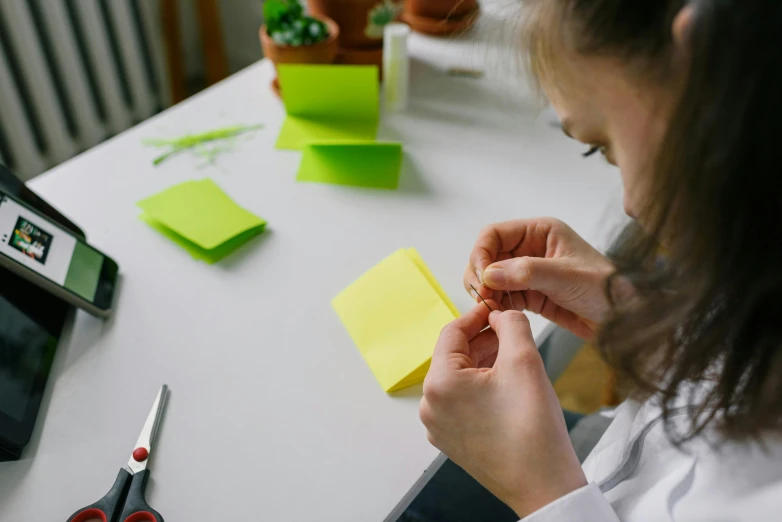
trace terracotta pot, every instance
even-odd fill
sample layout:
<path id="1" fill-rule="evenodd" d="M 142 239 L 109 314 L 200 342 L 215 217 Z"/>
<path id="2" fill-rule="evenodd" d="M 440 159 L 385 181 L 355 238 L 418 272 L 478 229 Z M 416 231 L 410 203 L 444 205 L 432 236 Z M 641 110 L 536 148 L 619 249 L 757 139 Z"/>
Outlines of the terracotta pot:
<path id="1" fill-rule="evenodd" d="M 340 47 L 334 64 L 347 65 L 372 65 L 377 67 L 378 75 L 378 79 L 382 82 L 382 71 L 383 51 L 383 47 L 375 48 L 344 48 Z"/>
<path id="2" fill-rule="evenodd" d="M 344 48 L 353 49 L 382 47 L 382 26 L 374 26 L 371 22 L 370 14 L 372 10 L 383 5 L 385 0 L 308 0 L 308 6 L 311 13 L 321 18 L 331 18 L 340 26 L 339 46 Z M 394 4 L 401 5 L 401 0 L 394 0 Z"/>
<path id="3" fill-rule="evenodd" d="M 474 13 L 478 7 L 478 0 L 406 0 L 405 7 L 405 13 L 420 18 L 426 18 L 439 20 L 448 19 L 460 19 Z"/>
<path id="4" fill-rule="evenodd" d="M 275 65 L 290 63 L 313 64 L 330 64 L 334 62 L 338 49 L 339 27 L 331 18 L 317 17 L 326 23 L 329 33 L 329 38 L 316 44 L 307 46 L 298 46 L 278 45 L 268 34 L 265 25 L 261 26 L 259 35 L 265 58 L 269 58 Z"/>
<path id="5" fill-rule="evenodd" d="M 409 25 L 413 31 L 434 36 L 445 36 L 458 35 L 462 34 L 471 28 L 477 20 L 478 11 L 477 10 L 472 14 L 459 18 L 435 19 L 417 16 L 407 12 L 403 14 L 402 20 Z"/>
<path id="6" fill-rule="evenodd" d="M 337 56 L 335 63 L 339 64 L 354 65 L 382 65 L 383 48 L 371 48 L 367 49 L 363 48 L 359 49 L 355 48 L 344 48 L 340 47 Z"/>

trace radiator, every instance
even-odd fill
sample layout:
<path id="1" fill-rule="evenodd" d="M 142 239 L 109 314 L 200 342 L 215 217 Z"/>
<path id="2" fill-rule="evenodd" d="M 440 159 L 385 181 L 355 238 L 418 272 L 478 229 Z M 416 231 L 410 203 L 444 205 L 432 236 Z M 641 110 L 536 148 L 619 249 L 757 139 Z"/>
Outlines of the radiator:
<path id="1" fill-rule="evenodd" d="M 0 161 L 26 180 L 151 116 L 170 104 L 160 17 L 159 0 L 0 0 Z"/>

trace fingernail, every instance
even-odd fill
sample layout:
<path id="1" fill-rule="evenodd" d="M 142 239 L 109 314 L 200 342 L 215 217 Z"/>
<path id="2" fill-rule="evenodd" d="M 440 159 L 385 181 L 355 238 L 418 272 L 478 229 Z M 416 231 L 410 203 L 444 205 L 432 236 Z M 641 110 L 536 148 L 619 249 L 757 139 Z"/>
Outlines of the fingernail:
<path id="1" fill-rule="evenodd" d="M 474 289 L 470 289 L 470 290 L 469 294 L 475 299 L 477 300 L 478 298 L 478 294 Z"/>
<path id="2" fill-rule="evenodd" d="M 490 319 L 497 319 L 501 314 L 501 312 L 496 310 L 490 313 L 489 316 Z"/>
<path id="3" fill-rule="evenodd" d="M 480 284 L 484 284 L 483 276 L 481 273 L 480 269 L 476 268 L 475 272 L 478 280 Z"/>
<path id="4" fill-rule="evenodd" d="M 501 268 L 487 268 L 484 274 L 484 280 L 486 284 L 494 288 L 501 287 L 506 284 L 506 277 L 505 270 Z"/>

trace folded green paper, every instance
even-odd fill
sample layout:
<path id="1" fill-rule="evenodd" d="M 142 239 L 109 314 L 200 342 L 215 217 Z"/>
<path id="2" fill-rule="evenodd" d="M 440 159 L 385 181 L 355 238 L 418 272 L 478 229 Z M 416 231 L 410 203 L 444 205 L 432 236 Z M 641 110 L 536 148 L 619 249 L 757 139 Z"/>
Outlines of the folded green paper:
<path id="1" fill-rule="evenodd" d="M 321 65 L 298 65 L 288 64 L 278 66 L 278 75 L 287 115 L 276 144 L 278 149 L 299 149 L 309 142 L 329 140 L 375 140 L 379 118 L 379 88 L 377 66 Z"/>
<path id="2" fill-rule="evenodd" d="M 143 212 L 140 218 L 152 227 L 184 249 L 194 258 L 212 264 L 227 256 L 264 230 L 267 222 L 239 206 L 210 179 L 197 181 L 189 181 L 169 188 L 138 203 Z"/>
<path id="3" fill-rule="evenodd" d="M 305 145 L 303 149 L 303 155 L 297 178 L 298 181 L 314 182 L 374 188 L 394 189 L 398 187 L 403 154 L 401 144 L 391 142 L 336 141 L 332 142 L 316 142 Z"/>

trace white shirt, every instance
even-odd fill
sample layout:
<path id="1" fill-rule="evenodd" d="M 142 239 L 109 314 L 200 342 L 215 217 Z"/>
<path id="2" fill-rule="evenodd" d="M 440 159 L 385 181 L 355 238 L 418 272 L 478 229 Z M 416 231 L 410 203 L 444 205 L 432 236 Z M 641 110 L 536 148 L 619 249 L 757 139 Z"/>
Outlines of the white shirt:
<path id="1" fill-rule="evenodd" d="M 525 518 L 524 522 L 557 522 L 572 521 L 597 522 L 719 522 L 782 521 L 782 436 L 765 437 L 762 443 L 756 441 L 730 442 L 715 446 L 716 435 L 711 431 L 677 448 L 670 443 L 660 418 L 661 410 L 655 404 L 627 401 L 616 410 L 616 417 L 582 466 L 590 484 L 563 497 Z M 682 412 L 674 418 L 679 426 L 685 425 L 687 415 Z"/>

